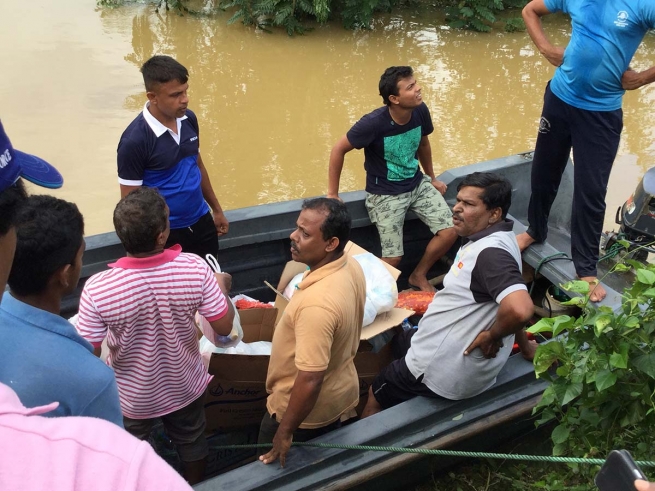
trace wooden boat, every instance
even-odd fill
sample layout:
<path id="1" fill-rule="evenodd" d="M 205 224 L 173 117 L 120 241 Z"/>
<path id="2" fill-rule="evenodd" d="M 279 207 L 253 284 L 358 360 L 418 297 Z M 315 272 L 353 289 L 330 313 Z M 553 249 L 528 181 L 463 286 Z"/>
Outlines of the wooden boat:
<path id="1" fill-rule="evenodd" d="M 500 374 L 494 387 L 479 396 L 464 401 L 448 401 L 417 398 L 373 416 L 346 426 L 316 440 L 320 442 L 360 445 L 437 448 L 463 448 L 482 451 L 492 449 L 500 442 L 525 429 L 527 419 L 545 387 L 545 383 L 535 378 L 531 363 L 516 355 L 511 357 Z M 406 489 L 416 475 L 406 473 L 407 465 L 421 459 L 421 455 L 294 447 L 288 455 L 286 468 L 253 462 L 212 478 L 198 485 L 197 490 L 299 490 L 322 489 Z M 233 293 L 243 293 L 263 301 L 273 300 L 273 294 L 264 284 L 264 279 L 276 283 L 289 257 L 289 234 L 294 230 L 302 199 L 228 211 L 230 234 L 220 239 L 219 257 L 222 268 L 233 275 Z M 544 260 L 559 251 L 570 254 L 569 227 L 570 222 L 573 172 L 569 163 L 552 210 L 548 243 L 531 247 L 524 255 L 524 261 L 538 270 L 549 283 L 558 284 L 574 278 L 574 270 L 569 260 Z M 453 206 L 458 184 L 464 176 L 476 171 L 492 171 L 506 176 L 514 185 L 511 212 L 517 234 L 525 229 L 530 187 L 531 152 L 451 169 L 439 176 L 448 186 L 446 200 Z M 106 268 L 108 263 L 123 255 L 123 250 L 114 232 L 88 237 L 81 280 L 77 293 L 64 301 L 62 314 L 69 316 L 76 310 L 81 287 L 89 276 Z M 364 207 L 364 191 L 341 194 L 353 217 L 352 241 L 376 254 L 380 252 L 379 239 Z M 404 228 L 405 256 L 401 265 L 400 287 L 406 286 L 407 276 L 421 256 L 430 237 L 429 231 L 415 216 L 408 216 Z M 622 286 L 619 282 L 608 287 L 607 305 L 619 305 Z M 446 270 L 446 264 L 438 264 L 432 272 L 434 276 Z"/>

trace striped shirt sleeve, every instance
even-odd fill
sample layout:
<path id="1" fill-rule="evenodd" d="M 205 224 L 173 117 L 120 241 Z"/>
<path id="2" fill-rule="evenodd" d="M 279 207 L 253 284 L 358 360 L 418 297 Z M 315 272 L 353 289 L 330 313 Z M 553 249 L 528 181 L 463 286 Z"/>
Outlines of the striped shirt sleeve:
<path id="1" fill-rule="evenodd" d="M 81 296 L 78 315 L 77 329 L 80 335 L 92 344 L 96 348 L 101 345 L 107 334 L 107 327 L 104 323 L 89 292 L 87 283 L 84 288 Z"/>

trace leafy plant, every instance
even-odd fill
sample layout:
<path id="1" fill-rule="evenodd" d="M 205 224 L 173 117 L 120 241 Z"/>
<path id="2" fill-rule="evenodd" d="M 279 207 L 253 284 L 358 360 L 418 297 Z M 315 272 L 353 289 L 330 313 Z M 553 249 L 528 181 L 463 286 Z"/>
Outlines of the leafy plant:
<path id="1" fill-rule="evenodd" d="M 446 8 L 448 22 L 451 27 L 461 29 L 470 29 L 482 32 L 491 32 L 493 24 L 497 22 L 497 14 L 507 9 L 522 7 L 526 2 L 522 0 L 460 0 L 459 2 Z M 524 30 L 525 27 L 522 19 L 513 17 L 505 20 L 505 30 L 509 32 Z"/>
<path id="2" fill-rule="evenodd" d="M 634 270 L 634 283 L 623 292 L 621 306 L 616 312 L 605 306 L 595 307 L 589 300 L 589 284 L 583 281 L 573 281 L 561 286 L 566 290 L 583 294 L 565 303 L 582 306 L 584 312 L 578 317 L 563 316 L 542 319 L 527 331 L 534 333 L 550 333 L 556 338 L 539 346 L 534 359 L 536 375 L 552 382 L 533 412 L 541 412 L 538 425 L 556 419 L 559 423 L 552 431 L 553 455 L 604 456 L 613 448 L 627 448 L 638 458 L 651 458 L 655 448 L 655 267 L 652 263 L 647 265 L 628 259 L 613 267 L 615 272 Z"/>

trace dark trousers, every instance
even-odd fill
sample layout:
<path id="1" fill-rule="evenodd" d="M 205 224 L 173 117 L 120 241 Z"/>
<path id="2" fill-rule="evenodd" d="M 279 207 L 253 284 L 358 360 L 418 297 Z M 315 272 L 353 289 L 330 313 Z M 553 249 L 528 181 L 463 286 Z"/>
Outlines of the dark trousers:
<path id="1" fill-rule="evenodd" d="M 320 436 L 341 427 L 341 421 L 338 420 L 324 427 L 312 429 L 304 429 L 298 428 L 293 434 L 293 441 L 300 442 L 305 442 Z M 263 418 L 260 427 L 258 439 L 258 444 L 263 444 L 272 443 L 275 435 L 280 424 L 268 413 L 266 413 Z"/>
<path id="2" fill-rule="evenodd" d="M 528 234 L 538 242 L 543 242 L 547 236 L 549 214 L 557 193 L 570 153 L 573 148 L 574 174 L 574 195 L 572 205 L 571 240 L 573 260 L 577 274 L 582 277 L 596 276 L 599 247 L 606 207 L 605 198 L 611 169 L 617 152 L 623 124 L 622 110 L 606 111 L 589 111 L 576 108 L 564 102 L 552 93 L 549 82 L 546 88 L 542 113 L 533 161 L 531 180 L 532 193 L 528 213 L 529 226 Z"/>
<path id="3" fill-rule="evenodd" d="M 196 223 L 189 227 L 178 229 L 172 229 L 165 247 L 170 247 L 176 244 L 180 244 L 183 252 L 193 253 L 205 259 L 206 255 L 210 254 L 216 257 L 219 249 L 218 242 L 218 234 L 211 213 L 208 213 L 201 217 Z"/>

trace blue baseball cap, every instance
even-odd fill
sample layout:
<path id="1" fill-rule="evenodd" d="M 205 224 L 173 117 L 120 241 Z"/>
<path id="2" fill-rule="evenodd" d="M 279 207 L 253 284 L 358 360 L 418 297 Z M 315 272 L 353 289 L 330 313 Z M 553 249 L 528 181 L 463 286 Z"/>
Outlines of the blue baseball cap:
<path id="1" fill-rule="evenodd" d="M 43 187 L 53 189 L 60 188 L 63 184 L 63 177 L 52 165 L 40 158 L 14 149 L 0 121 L 0 192 L 10 187 L 21 177 L 33 183 Z"/>

